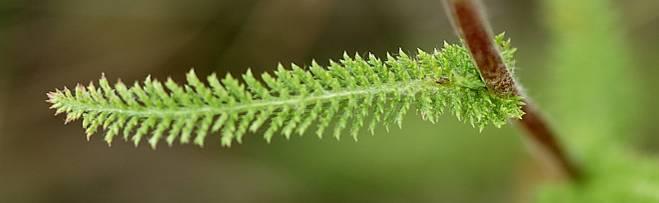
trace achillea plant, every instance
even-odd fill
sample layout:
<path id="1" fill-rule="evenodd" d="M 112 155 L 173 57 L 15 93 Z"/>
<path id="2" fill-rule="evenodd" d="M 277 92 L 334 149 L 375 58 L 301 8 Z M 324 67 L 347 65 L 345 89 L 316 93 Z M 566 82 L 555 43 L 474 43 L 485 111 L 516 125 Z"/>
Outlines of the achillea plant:
<path id="1" fill-rule="evenodd" d="M 486 125 L 503 126 L 510 118 L 522 118 L 522 98 L 515 95 L 501 95 L 488 90 L 472 60 L 467 49 L 462 46 L 445 43 L 443 49 L 429 53 L 418 50 L 417 56 L 411 56 L 401 50 L 395 57 L 387 53 L 386 59 L 380 59 L 371 54 L 364 57 L 357 55 L 351 57 L 346 54 L 338 62 L 330 61 L 328 66 L 324 67 L 315 62 L 304 68 L 294 64 L 287 68 L 280 65 L 273 74 L 265 73 L 258 80 L 249 70 L 238 79 L 230 74 L 220 79 L 214 74 L 201 81 L 192 69 L 186 76 L 188 83 L 180 85 L 169 79 L 164 82 L 148 77 L 141 83 L 135 83 L 129 87 L 120 81 L 113 85 L 103 76 L 97 84 L 79 85 L 72 90 L 67 88 L 48 93 L 49 101 L 57 114 L 66 113 L 66 122 L 81 119 L 88 139 L 100 129 L 105 131 L 105 140 L 109 145 L 120 133 L 125 140 L 132 140 L 136 146 L 148 136 L 148 142 L 154 149 L 163 138 L 171 146 L 177 139 L 182 143 L 192 142 L 202 147 L 208 134 L 221 134 L 221 145 L 229 146 L 235 141 L 240 143 L 246 132 L 262 132 L 268 142 L 278 133 L 288 138 L 294 134 L 303 134 L 313 127 L 320 138 L 332 124 L 334 138 L 339 139 L 345 131 L 356 140 L 360 129 L 367 127 L 372 134 L 379 122 L 388 130 L 392 123 L 401 126 L 404 115 L 413 108 L 425 120 L 436 122 L 441 114 L 448 111 L 459 119 L 482 130 Z M 513 57 L 515 50 L 500 34 L 496 39 L 510 68 L 514 66 Z"/>
<path id="2" fill-rule="evenodd" d="M 163 83 L 149 77 L 142 83 L 136 83 L 130 87 L 121 82 L 112 85 L 104 76 L 97 82 L 71 90 L 66 88 L 49 93 L 49 101 L 57 113 L 67 113 L 66 122 L 81 119 L 88 139 L 101 128 L 109 145 L 118 134 L 137 145 L 148 135 L 148 141 L 154 149 L 162 138 L 171 146 L 175 141 L 203 145 L 208 134 L 220 134 L 222 145 L 229 146 L 234 142 L 240 142 L 247 131 L 262 133 L 268 142 L 278 133 L 288 138 L 294 134 L 303 134 L 313 127 L 320 138 L 332 125 L 334 138 L 339 139 L 345 130 L 355 139 L 361 128 L 367 127 L 372 134 L 380 122 L 387 130 L 392 123 L 401 126 L 404 115 L 412 109 L 424 119 L 435 123 L 441 114 L 447 112 L 481 130 L 489 124 L 499 127 L 514 118 L 527 132 L 527 136 L 571 182 L 560 184 L 546 185 L 539 194 L 536 202 L 658 202 L 659 181 L 656 160 L 640 156 L 619 143 L 618 135 L 629 132 L 622 127 L 623 120 L 633 116 L 619 104 L 633 100 L 625 86 L 635 90 L 622 49 L 623 39 L 609 28 L 615 26 L 608 1 L 593 0 L 576 3 L 560 0 L 547 1 L 548 13 L 554 17 L 554 33 L 561 37 L 557 44 L 558 70 L 566 71 L 554 82 L 560 91 L 556 94 L 570 99 L 563 106 L 562 130 L 570 135 L 572 149 L 583 156 L 584 168 L 572 161 L 542 115 L 528 98 L 524 98 L 512 76 L 514 64 L 513 56 L 515 51 L 500 34 L 493 43 L 490 29 L 477 0 L 444 0 L 447 10 L 459 35 L 463 38 L 465 46 L 445 44 L 443 50 L 427 53 L 419 50 L 415 57 L 401 51 L 395 56 L 389 55 L 383 60 L 372 55 L 351 57 L 347 55 L 338 62 L 330 61 L 326 68 L 314 62 L 304 68 L 294 65 L 287 68 L 280 65 L 274 74 L 265 73 L 258 80 L 249 70 L 238 79 L 228 75 L 221 79 L 212 74 L 203 81 L 191 70 L 187 75 L 187 84 L 179 85 L 169 79 Z M 582 85 L 585 74 L 591 77 L 588 84 L 579 91 L 564 91 Z M 571 15 L 588 16 L 577 21 L 563 17 Z M 618 81 L 616 88 L 607 85 L 613 80 Z M 592 101 L 605 102 L 601 105 L 591 106 Z M 582 53 L 588 53 L 591 58 L 583 59 Z M 577 23 L 581 30 L 571 30 Z"/>

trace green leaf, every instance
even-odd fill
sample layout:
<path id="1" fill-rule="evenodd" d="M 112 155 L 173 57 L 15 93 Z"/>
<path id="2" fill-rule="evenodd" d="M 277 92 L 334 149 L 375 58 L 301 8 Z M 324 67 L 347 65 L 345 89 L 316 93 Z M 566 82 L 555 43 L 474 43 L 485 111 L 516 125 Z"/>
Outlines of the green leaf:
<path id="1" fill-rule="evenodd" d="M 166 142 L 171 145 L 178 138 L 181 143 L 192 143 L 202 146 L 209 133 L 221 132 L 221 145 L 229 146 L 235 141 L 240 142 L 247 131 L 256 132 L 262 130 L 264 138 L 269 141 L 279 134 L 289 139 L 295 132 L 301 135 L 314 126 L 318 136 L 323 136 L 331 125 L 333 138 L 340 139 L 345 132 L 356 140 L 359 132 L 367 123 L 372 134 L 378 123 L 383 123 L 387 130 L 390 122 L 402 127 L 404 115 L 412 110 L 434 123 L 443 112 L 451 112 L 463 121 L 480 128 L 490 124 L 500 127 L 509 119 L 522 117 L 521 100 L 518 96 L 499 97 L 487 90 L 470 58 L 469 54 L 463 46 L 446 44 L 442 50 L 429 53 L 421 51 L 414 57 L 402 51 L 395 56 L 388 54 L 386 60 L 381 60 L 370 54 L 366 57 L 344 55 L 342 60 L 330 62 L 328 67 L 322 67 L 314 61 L 310 67 L 302 68 L 294 64 L 287 69 L 281 64 L 273 74 L 264 73 L 259 81 L 249 70 L 241 76 L 242 82 L 231 75 L 226 75 L 221 81 L 214 73 L 202 82 L 192 69 L 186 76 L 187 83 L 181 86 L 169 79 L 164 84 L 149 77 L 143 82 L 128 88 L 121 81 L 111 86 L 104 76 L 99 80 L 100 89 L 92 83 L 86 88 L 79 87 L 73 92 L 66 88 L 49 93 L 49 101 L 57 112 L 68 114 L 67 120 L 83 119 L 83 126 L 90 136 L 100 127 L 106 128 L 105 140 L 109 143 L 122 130 L 126 140 L 131 139 L 137 146 L 147 135 L 149 144 L 154 148 L 167 132 Z M 500 35 L 497 39 L 501 44 L 504 54 L 511 64 L 514 50 Z"/>

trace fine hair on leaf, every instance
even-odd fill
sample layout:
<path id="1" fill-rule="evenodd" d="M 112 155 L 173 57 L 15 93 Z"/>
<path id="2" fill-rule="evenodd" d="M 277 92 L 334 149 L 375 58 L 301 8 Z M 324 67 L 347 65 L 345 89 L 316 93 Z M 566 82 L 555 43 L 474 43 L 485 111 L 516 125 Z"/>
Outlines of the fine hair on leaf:
<path id="1" fill-rule="evenodd" d="M 302 135 L 313 129 L 319 138 L 328 134 L 338 140 L 345 134 L 356 139 L 362 128 L 373 134 L 379 125 L 388 130 L 392 124 L 401 128 L 404 116 L 411 111 L 418 113 L 423 119 L 434 123 L 445 112 L 455 115 L 458 119 L 482 130 L 486 125 L 503 126 L 510 118 L 520 118 L 523 113 L 521 109 L 522 101 L 518 96 L 497 95 L 487 89 L 471 59 L 468 51 L 461 45 L 445 43 L 442 49 L 429 52 L 418 50 L 414 57 L 403 51 L 380 58 L 370 53 L 364 56 L 344 54 L 343 58 L 337 61 L 330 60 L 326 66 L 314 61 L 304 67 L 293 64 L 289 66 L 279 65 L 274 73 L 264 73 L 258 77 L 249 70 L 239 76 L 228 74 L 222 77 L 212 74 L 202 79 L 191 69 L 186 75 L 186 83 L 181 85 L 170 79 L 163 81 L 148 77 L 143 81 L 129 85 L 119 81 L 112 83 L 103 75 L 99 81 L 85 86 L 79 85 L 72 89 L 65 88 L 48 93 L 48 101 L 57 113 L 66 113 L 66 122 L 81 119 L 88 139 L 102 128 L 105 134 L 104 139 L 109 145 L 118 136 L 133 142 L 137 146 L 145 138 L 154 149 L 162 139 L 171 146 L 176 140 L 182 143 L 192 143 L 202 146 L 209 135 L 219 135 L 222 146 L 231 146 L 233 142 L 241 143 L 246 132 L 260 132 L 268 142 L 279 134 L 289 139 L 294 134 Z M 513 56 L 515 49 L 510 46 L 510 42 L 499 35 L 497 41 L 510 67 L 514 66 Z"/>

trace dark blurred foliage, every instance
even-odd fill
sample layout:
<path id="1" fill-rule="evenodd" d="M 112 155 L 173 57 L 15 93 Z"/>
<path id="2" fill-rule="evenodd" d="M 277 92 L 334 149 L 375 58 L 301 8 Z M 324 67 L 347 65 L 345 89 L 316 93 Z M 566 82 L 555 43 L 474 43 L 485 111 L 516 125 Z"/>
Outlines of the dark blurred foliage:
<path id="1" fill-rule="evenodd" d="M 439 0 L 381 0 L 359 1 L 337 0 L 254 0 L 232 1 L 192 0 L 186 1 L 164 0 L 103 1 L 99 0 L 3 0 L 0 4 L 0 202 L 390 202 L 512 202 L 524 200 L 542 172 L 524 149 L 523 142 L 514 126 L 501 129 L 488 128 L 482 133 L 448 116 L 436 126 L 420 120 L 417 115 L 410 115 L 402 130 L 378 131 L 376 136 L 362 135 L 358 143 L 351 140 L 318 139 L 313 136 L 295 137 L 289 141 L 279 138 L 269 145 L 257 136 L 249 136 L 244 144 L 226 148 L 219 147 L 219 140 L 202 148 L 190 145 L 169 147 L 163 146 L 154 151 L 145 144 L 136 149 L 128 143 L 116 142 L 110 149 L 98 136 L 87 142 L 78 122 L 64 126 L 62 116 L 54 117 L 45 102 L 45 93 L 54 89 L 94 80 L 104 73 L 111 79 L 134 81 L 149 75 L 159 78 L 170 76 L 180 81 L 186 71 L 193 67 L 200 73 L 241 73 L 249 66 L 256 72 L 271 71 L 279 62 L 307 64 L 313 59 L 323 62 L 341 56 L 343 51 L 383 55 L 388 51 L 438 48 L 443 40 L 457 42 Z M 659 111 L 656 93 L 659 60 L 658 52 L 659 2 L 645 0 L 616 1 L 625 18 L 618 29 L 623 29 L 636 66 L 629 69 L 639 72 L 643 105 L 638 125 L 644 133 L 636 138 L 639 147 L 656 152 L 659 128 L 654 117 Z M 552 99 L 542 92 L 552 85 L 544 82 L 549 42 L 539 1 L 513 0 L 485 0 L 495 32 L 506 31 L 518 48 L 518 76 L 532 96 L 541 104 Z"/>

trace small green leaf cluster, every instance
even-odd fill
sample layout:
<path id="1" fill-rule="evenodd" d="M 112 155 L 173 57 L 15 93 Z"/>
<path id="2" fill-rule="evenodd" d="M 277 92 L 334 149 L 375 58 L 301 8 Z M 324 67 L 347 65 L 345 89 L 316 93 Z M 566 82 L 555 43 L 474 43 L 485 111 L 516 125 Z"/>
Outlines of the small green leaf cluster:
<path id="1" fill-rule="evenodd" d="M 429 53 L 419 50 L 415 58 L 400 50 L 396 56 L 388 53 L 385 59 L 380 59 L 370 53 L 365 57 L 358 55 L 352 57 L 346 54 L 340 61 L 330 61 L 325 68 L 314 61 L 306 68 L 293 64 L 288 69 L 281 64 L 273 74 L 263 73 L 259 79 L 249 70 L 238 79 L 230 74 L 220 79 L 214 73 L 202 81 L 192 70 L 186 75 L 187 83 L 181 86 L 169 78 L 164 82 L 148 77 L 141 83 L 136 82 L 130 87 L 120 81 L 112 84 L 103 76 L 97 84 L 79 85 L 72 90 L 66 88 L 49 93 L 49 101 L 57 113 L 67 113 L 66 122 L 81 119 L 88 138 L 103 128 L 105 132 L 105 140 L 110 144 L 115 137 L 121 134 L 124 140 L 132 140 L 136 146 L 148 135 L 148 144 L 155 148 L 159 141 L 164 140 L 171 146 L 177 139 L 182 143 L 192 142 L 201 146 L 210 133 L 221 133 L 221 145 L 230 146 L 234 141 L 241 143 L 246 132 L 262 132 L 268 143 L 277 133 L 289 138 L 294 134 L 302 135 L 313 127 L 318 137 L 322 137 L 329 127 L 333 129 L 332 136 L 339 139 L 345 130 L 356 140 L 361 128 L 367 128 L 373 134 L 380 123 L 388 130 L 391 124 L 401 126 L 406 113 L 413 109 L 426 120 L 436 122 L 443 112 L 449 111 L 459 119 L 481 129 L 490 123 L 498 127 L 505 124 L 508 119 L 522 117 L 521 100 L 518 96 L 499 96 L 487 90 L 466 49 L 462 46 L 445 43 L 444 49 Z M 512 65 L 514 50 L 500 35 L 497 40 L 501 45 L 504 55 Z"/>

